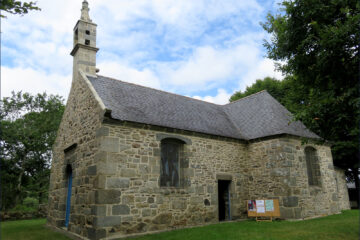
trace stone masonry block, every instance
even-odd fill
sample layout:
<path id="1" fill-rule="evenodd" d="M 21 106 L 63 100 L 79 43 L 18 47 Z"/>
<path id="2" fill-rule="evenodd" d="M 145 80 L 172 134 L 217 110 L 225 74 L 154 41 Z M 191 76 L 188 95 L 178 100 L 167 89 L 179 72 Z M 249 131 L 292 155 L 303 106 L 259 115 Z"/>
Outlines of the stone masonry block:
<path id="1" fill-rule="evenodd" d="M 186 178 L 190 177 L 194 177 L 194 169 L 190 168 L 187 168 L 183 170 L 184 172 L 184 177 Z"/>
<path id="2" fill-rule="evenodd" d="M 180 135 L 166 134 L 162 133 L 158 133 L 157 135 L 156 133 L 156 140 L 159 141 L 160 141 L 166 138 L 175 138 L 180 140 L 186 143 L 187 145 L 191 145 L 192 143 L 191 139 Z"/>
<path id="3" fill-rule="evenodd" d="M 119 138 L 108 137 L 104 137 L 100 142 L 100 149 L 101 151 L 112 152 L 119 152 Z"/>
<path id="4" fill-rule="evenodd" d="M 131 178 L 132 177 L 136 177 L 136 171 L 133 169 L 121 169 L 121 176 L 123 177 L 127 177 Z"/>
<path id="5" fill-rule="evenodd" d="M 104 205 L 93 205 L 95 206 L 91 206 L 91 215 L 100 216 L 105 216 L 106 214 L 106 206 Z"/>
<path id="6" fill-rule="evenodd" d="M 289 176 L 290 174 L 290 169 L 288 168 L 279 168 L 271 170 L 270 176 Z"/>
<path id="7" fill-rule="evenodd" d="M 106 183 L 107 188 L 129 188 L 129 184 L 130 182 L 129 178 L 107 178 L 107 185 Z"/>
<path id="8" fill-rule="evenodd" d="M 103 162 L 99 162 L 97 166 L 98 166 L 97 173 L 100 174 L 108 175 L 112 175 L 117 173 L 117 164 L 109 161 L 105 161 Z"/>
<path id="9" fill-rule="evenodd" d="M 160 148 L 154 148 L 153 151 L 153 155 L 156 156 L 161 156 L 161 153 Z"/>
<path id="10" fill-rule="evenodd" d="M 96 175 L 97 171 L 96 170 L 96 165 L 92 166 L 89 166 L 87 170 L 87 174 L 91 176 L 92 176 Z"/>
<path id="11" fill-rule="evenodd" d="M 302 217 L 301 212 L 301 208 L 295 208 L 294 211 L 296 220 L 297 219 L 303 218 Z"/>
<path id="12" fill-rule="evenodd" d="M 128 205 L 114 205 L 112 208 L 112 214 L 115 215 L 125 215 L 130 214 L 130 207 L 129 209 Z"/>
<path id="13" fill-rule="evenodd" d="M 100 217 L 95 217 L 94 222 L 95 227 L 109 227 L 121 224 L 121 216 L 102 216 Z"/>
<path id="14" fill-rule="evenodd" d="M 290 197 L 283 197 L 283 203 L 284 207 L 297 207 L 298 205 L 298 197 L 292 196 L 288 196 Z"/>
<path id="15" fill-rule="evenodd" d="M 203 199 L 200 197 L 191 197 L 190 200 L 190 204 L 199 204 L 203 203 Z"/>
<path id="16" fill-rule="evenodd" d="M 120 201 L 121 192 L 122 191 L 110 189 L 112 190 L 96 190 L 95 195 L 95 200 L 96 204 L 112 204 L 119 203 Z"/>
<path id="17" fill-rule="evenodd" d="M 87 231 L 87 235 L 90 240 L 96 240 L 101 239 L 105 237 L 106 237 L 106 230 L 104 229 L 98 229 L 92 228 L 88 228 Z"/>
<path id="18" fill-rule="evenodd" d="M 286 219 L 290 219 L 294 218 L 294 213 L 292 208 L 288 208 L 280 207 L 280 212 L 281 218 Z"/>
<path id="19" fill-rule="evenodd" d="M 107 153 L 104 151 L 99 151 L 99 152 L 95 154 L 94 159 L 95 162 L 104 161 L 108 160 L 107 159 Z"/>
<path id="20" fill-rule="evenodd" d="M 180 160 L 180 164 L 181 168 L 189 168 L 189 159 L 185 157 L 182 157 Z"/>
<path id="21" fill-rule="evenodd" d="M 170 224 L 172 221 L 172 214 L 170 213 L 164 213 L 160 214 L 154 218 L 152 222 L 154 223 L 152 224 Z"/>
<path id="22" fill-rule="evenodd" d="M 97 129 L 96 133 L 96 137 L 107 136 L 109 136 L 109 128 L 105 127 L 100 127 L 102 128 Z"/>
<path id="23" fill-rule="evenodd" d="M 338 201 L 338 194 L 337 193 L 333 193 L 332 196 L 332 201 Z"/>
<path id="24" fill-rule="evenodd" d="M 186 199 L 178 199 L 180 200 L 176 200 L 172 201 L 172 208 L 174 209 L 178 209 L 183 210 L 187 208 L 187 204 Z"/>
<path id="25" fill-rule="evenodd" d="M 102 175 L 99 175 L 95 178 L 94 183 L 94 187 L 96 188 L 103 189 L 105 188 L 106 176 Z"/>
<path id="26" fill-rule="evenodd" d="M 145 217 L 151 216 L 151 209 L 147 208 L 143 209 L 142 210 L 142 216 Z"/>

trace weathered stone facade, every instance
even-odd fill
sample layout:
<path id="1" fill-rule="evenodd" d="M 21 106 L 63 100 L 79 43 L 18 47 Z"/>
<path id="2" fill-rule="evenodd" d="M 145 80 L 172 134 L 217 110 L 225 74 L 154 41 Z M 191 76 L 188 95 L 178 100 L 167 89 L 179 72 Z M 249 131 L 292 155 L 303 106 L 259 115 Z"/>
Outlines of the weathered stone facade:
<path id="1" fill-rule="evenodd" d="M 335 171 L 334 169 L 330 146 L 307 143 L 303 145 L 301 139 L 284 137 L 280 138 L 262 141 L 250 144 L 249 149 L 249 160 L 246 169 L 252 169 L 250 174 L 249 191 L 250 199 L 265 198 L 279 198 L 280 202 L 280 210 L 282 218 L 294 218 L 298 219 L 337 213 L 341 210 L 349 208 L 346 188 L 342 185 L 345 181 L 344 172 L 340 170 Z M 320 167 L 320 186 L 311 186 L 308 182 L 307 167 L 305 159 L 305 148 L 310 146 L 316 149 Z M 341 187 L 337 186 L 336 177 L 341 179 L 338 183 Z"/>
<path id="2" fill-rule="evenodd" d="M 71 216 L 69 230 L 70 231 L 80 235 L 88 236 L 88 232 L 92 231 L 92 223 L 90 218 L 92 209 L 91 206 L 95 204 L 95 195 L 94 182 L 96 178 L 94 171 L 96 159 L 95 157 L 99 147 L 99 143 L 96 138 L 97 134 L 97 129 L 101 127 L 102 121 L 105 111 L 101 107 L 87 84 L 79 74 L 78 78 L 73 81 L 72 86 L 62 121 L 59 128 L 56 141 L 53 148 L 53 159 L 51 171 L 49 195 L 49 209 L 48 222 L 51 226 L 60 227 L 64 227 L 68 180 L 66 176 L 66 169 L 69 164 L 72 168 L 73 176 L 71 207 Z M 77 144 L 69 158 L 65 158 L 64 150 L 75 144 Z"/>
<path id="3" fill-rule="evenodd" d="M 99 152 L 98 173 L 100 177 L 98 195 L 111 196 L 106 198 L 106 204 L 98 205 L 102 210 L 102 216 L 96 218 L 96 227 L 105 227 L 110 235 L 119 233 L 126 234 L 167 229 L 182 226 L 191 226 L 218 221 L 217 190 L 217 179 L 232 180 L 231 189 L 232 206 L 234 214 L 233 219 L 240 218 L 245 209 L 245 203 L 246 197 L 239 183 L 245 180 L 242 173 L 245 168 L 246 152 L 246 145 L 238 141 L 229 141 L 167 133 L 151 130 L 107 123 L 102 126 L 101 148 Z M 184 184 L 179 188 L 159 186 L 160 170 L 160 148 L 161 140 L 164 136 L 171 138 L 179 138 L 188 140 L 183 149 L 184 154 L 181 172 Z M 104 203 L 100 198 L 99 204 Z"/>
<path id="4" fill-rule="evenodd" d="M 48 225 L 58 228 L 64 228 L 66 216 L 70 216 L 66 230 L 73 234 L 89 239 L 113 238 L 127 235 L 219 222 L 219 182 L 227 181 L 230 200 L 227 204 L 226 219 L 237 219 L 246 218 L 246 200 L 253 199 L 275 198 L 279 200 L 282 219 L 298 219 L 338 213 L 343 209 L 349 209 L 349 203 L 343 170 L 334 168 L 330 146 L 317 144 L 310 140 L 304 145 L 301 138 L 290 135 L 277 135 L 251 140 L 244 140 L 201 133 L 113 119 L 85 74 L 95 77 L 96 46 L 91 44 L 95 43 L 96 35 L 96 25 L 89 22 L 87 2 L 83 1 L 82 20 L 86 23 L 77 25 L 78 37 L 72 53 L 74 57 L 74 77 L 66 108 L 53 149 L 53 158 L 50 183 Z M 182 143 L 179 154 L 179 187 L 164 187 L 160 185 L 162 142 L 167 139 L 176 139 Z M 313 170 L 316 181 L 310 182 L 309 162 L 304 150 L 311 146 L 316 162 Z M 89 47 L 82 44 L 87 38 L 91 40 Z M 70 192 L 72 198 L 66 199 Z M 87 26 L 91 31 L 86 34 Z"/>
<path id="5" fill-rule="evenodd" d="M 230 180 L 231 206 L 232 219 L 246 218 L 246 199 L 276 198 L 280 200 L 281 219 L 299 219 L 336 213 L 349 208 L 343 170 L 333 168 L 330 146 L 301 143 L 301 139 L 289 136 L 280 136 L 270 139 L 248 142 L 180 131 L 173 133 L 157 127 L 112 121 L 102 117 L 104 111 L 96 102 L 85 80 L 79 80 L 74 87 L 77 98 L 93 100 L 82 102 L 83 111 L 91 114 L 81 119 L 77 111 L 67 110 L 59 134 L 59 141 L 56 145 L 52 170 L 50 208 L 54 209 L 49 215 L 49 223 L 60 227 L 64 225 L 66 189 L 65 166 L 72 163 L 75 174 L 69 231 L 93 239 L 177 228 L 218 222 L 218 180 Z M 185 142 L 183 152 L 181 174 L 184 184 L 178 188 L 159 186 L 161 140 L 165 138 L 181 139 Z M 304 149 L 308 144 L 316 148 L 319 158 L 321 173 L 321 186 L 309 186 L 307 176 Z M 64 149 L 74 142 L 78 143 L 73 162 L 65 162 Z M 83 131 L 77 135 L 73 127 L 83 125 Z M 87 111 L 92 103 L 93 114 Z M 68 106 L 71 106 L 73 99 L 69 98 Z M 83 137 L 87 136 L 88 142 Z"/>

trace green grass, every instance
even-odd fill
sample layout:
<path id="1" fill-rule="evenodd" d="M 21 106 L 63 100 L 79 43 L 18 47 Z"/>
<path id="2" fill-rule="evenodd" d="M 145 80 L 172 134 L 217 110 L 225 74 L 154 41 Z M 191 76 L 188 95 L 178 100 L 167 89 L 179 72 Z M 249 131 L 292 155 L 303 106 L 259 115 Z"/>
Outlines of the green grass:
<path id="1" fill-rule="evenodd" d="M 255 240 L 259 239 L 264 240 L 315 240 L 319 239 L 332 240 L 341 240 L 345 239 L 350 240 L 359 238 L 359 210 L 348 210 L 339 215 L 334 215 L 326 217 L 303 221 L 286 221 L 264 222 L 247 221 L 218 224 L 172 231 L 135 238 L 131 238 L 131 240 L 229 240 Z M 19 240 L 23 239 L 30 240 L 40 240 L 44 239 L 59 240 L 64 240 L 69 238 L 45 228 L 45 219 L 37 219 L 35 220 L 11 221 L 1 223 L 1 230 L 2 240 Z"/>
<path id="2" fill-rule="evenodd" d="M 285 221 L 263 222 L 249 221 L 226 223 L 179 230 L 135 238 L 131 240 L 203 240 L 201 239 L 210 240 L 283 240 L 315 240 L 319 239 L 326 240 L 352 240 L 359 239 L 359 214 L 358 210 L 348 210 L 339 215 L 334 215 L 326 217 L 303 221 Z"/>
<path id="3" fill-rule="evenodd" d="M 69 240 L 71 239 L 59 233 L 52 231 L 45 227 L 46 219 L 36 219 L 32 220 L 9 221 L 1 223 L 1 240 L 23 240 L 21 239 L 30 240 Z"/>

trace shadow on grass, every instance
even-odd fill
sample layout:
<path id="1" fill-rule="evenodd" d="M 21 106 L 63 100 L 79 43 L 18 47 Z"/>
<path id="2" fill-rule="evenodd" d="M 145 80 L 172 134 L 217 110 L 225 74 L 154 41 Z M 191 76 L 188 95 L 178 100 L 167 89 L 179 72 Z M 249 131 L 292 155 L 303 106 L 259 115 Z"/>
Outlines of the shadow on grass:
<path id="1" fill-rule="evenodd" d="M 263 222 L 248 221 L 224 223 L 178 230 L 156 234 L 147 235 L 135 238 L 127 238 L 132 240 L 261 240 L 324 240 L 344 240 L 342 239 L 353 240 L 358 239 L 359 235 L 359 210 L 347 210 L 341 214 L 303 221 L 285 221 Z M 46 219 L 36 219 L 34 220 L 28 220 L 1 222 L 1 239 L 6 240 L 17 240 L 21 239 L 32 240 L 70 240 L 66 236 L 50 230 L 45 227 Z"/>

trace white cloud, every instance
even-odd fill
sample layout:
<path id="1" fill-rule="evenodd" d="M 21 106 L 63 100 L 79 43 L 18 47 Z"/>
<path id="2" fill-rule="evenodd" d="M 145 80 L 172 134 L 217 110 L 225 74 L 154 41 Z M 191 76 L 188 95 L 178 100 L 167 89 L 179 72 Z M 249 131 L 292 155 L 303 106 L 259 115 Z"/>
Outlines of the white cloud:
<path id="1" fill-rule="evenodd" d="M 159 63 L 156 67 L 156 71 L 159 75 L 159 79 L 163 79 L 162 85 L 168 88 L 178 91 L 185 88 L 187 93 L 199 91 L 203 91 L 215 88 L 223 88 L 228 85 L 233 85 L 241 90 L 244 90 L 246 86 L 251 85 L 256 79 L 263 78 L 267 76 L 275 77 L 282 80 L 282 76 L 279 72 L 275 72 L 274 68 L 273 61 L 269 59 L 264 59 L 261 52 L 256 45 L 245 43 L 229 48 L 216 49 L 210 46 L 200 47 L 194 50 L 194 54 L 184 61 L 175 62 L 170 64 L 164 63 Z M 239 89 L 233 89 L 234 91 Z"/>
<path id="2" fill-rule="evenodd" d="M 130 67 L 125 64 L 118 63 L 114 62 L 103 62 L 98 65 L 98 66 L 100 70 L 99 74 L 128 82 L 137 84 L 154 88 L 160 89 L 161 87 L 160 83 L 157 77 L 153 72 L 148 69 L 138 70 Z"/>
<path id="3" fill-rule="evenodd" d="M 258 79 L 262 79 L 266 77 L 271 77 L 275 78 L 281 81 L 284 77 L 281 72 L 277 71 L 275 71 L 274 61 L 266 58 L 265 59 L 258 60 L 256 65 L 249 69 L 249 71 L 244 75 L 242 79 L 243 79 L 239 84 L 239 90 L 243 91 L 245 90 L 247 86 L 249 86 L 253 83 Z"/>
<path id="4" fill-rule="evenodd" d="M 226 51 L 218 50 L 208 46 L 204 47 L 200 47 L 195 50 L 193 56 L 186 60 L 171 64 L 158 64 L 160 74 L 165 78 L 169 85 L 174 85 L 178 87 L 183 87 L 190 86 L 193 91 L 206 88 L 217 81 L 217 86 L 220 82 L 224 82 L 234 71 L 234 55 L 230 54 Z"/>
<path id="5" fill-rule="evenodd" d="M 201 100 L 217 104 L 225 104 L 229 103 L 229 98 L 230 98 L 232 94 L 227 92 L 225 89 L 218 89 L 217 95 L 215 96 L 206 96 L 202 97 L 198 96 L 193 96 L 193 98 L 200 100 Z"/>
<path id="6" fill-rule="evenodd" d="M 225 1 L 215 0 L 184 0 L 180 1 L 166 0 L 106 0 L 90 0 L 90 16 L 98 26 L 98 66 L 100 74 L 147 86 L 188 95 L 196 95 L 203 100 L 219 103 L 225 103 L 233 91 L 242 90 L 258 78 L 273 76 L 279 78 L 279 74 L 274 73 L 272 60 L 263 58 L 262 41 L 267 36 L 264 32 L 254 28 L 263 19 L 266 9 L 255 0 L 242 1 L 234 0 Z M 2 23 L 2 54 L 3 58 L 2 77 L 2 92 L 5 96 L 12 90 L 22 90 L 34 93 L 44 91 L 60 94 L 67 98 L 70 86 L 72 67 L 72 58 L 69 54 L 72 48 L 72 30 L 80 16 L 81 1 L 65 0 L 38 0 L 37 4 L 43 11 L 33 11 L 22 17 L 9 15 Z M 208 91 L 218 92 L 214 97 Z"/>
<path id="7" fill-rule="evenodd" d="M 11 96 L 12 91 L 18 92 L 19 91 L 28 92 L 34 94 L 45 92 L 49 94 L 59 95 L 67 98 L 71 85 L 71 75 L 47 74 L 47 73 L 29 68 L 16 68 L 2 67 L 1 76 L 1 96 L 6 97 Z"/>

